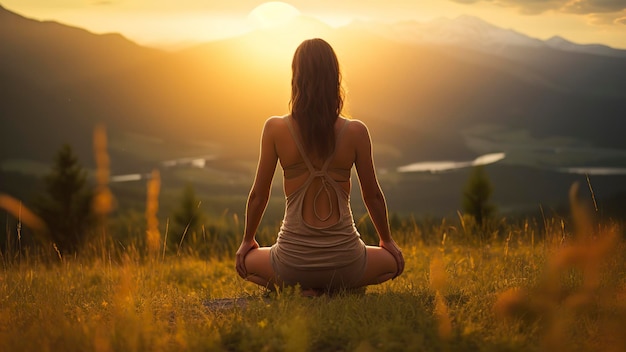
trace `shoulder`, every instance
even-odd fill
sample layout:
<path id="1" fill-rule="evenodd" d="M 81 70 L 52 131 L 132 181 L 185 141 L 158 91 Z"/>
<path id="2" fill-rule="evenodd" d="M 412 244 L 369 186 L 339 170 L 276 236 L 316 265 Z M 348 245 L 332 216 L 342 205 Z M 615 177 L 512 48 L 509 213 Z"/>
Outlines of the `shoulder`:
<path id="1" fill-rule="evenodd" d="M 284 116 L 272 116 L 266 119 L 265 124 L 264 122 L 264 127 L 268 128 L 269 127 L 284 126 L 286 123 L 286 119 L 288 115 Z"/>
<path id="2" fill-rule="evenodd" d="M 286 116 L 272 116 L 265 120 L 263 130 L 267 133 L 271 133 L 286 128 Z"/>
<path id="3" fill-rule="evenodd" d="M 360 138 L 369 136 L 369 132 L 367 127 L 365 123 L 360 120 L 354 119 L 346 119 L 346 132 L 355 137 Z"/>

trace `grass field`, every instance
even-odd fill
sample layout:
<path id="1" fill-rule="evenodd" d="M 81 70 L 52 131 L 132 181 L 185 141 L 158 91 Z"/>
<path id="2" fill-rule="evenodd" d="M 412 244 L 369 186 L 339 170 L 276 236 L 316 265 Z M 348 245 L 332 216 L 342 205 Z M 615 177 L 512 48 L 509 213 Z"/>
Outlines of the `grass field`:
<path id="1" fill-rule="evenodd" d="M 543 350 L 626 351 L 626 339 L 622 333 L 626 318 L 626 267 L 623 234 L 616 225 L 549 219 L 538 227 L 526 222 L 518 224 L 501 220 L 488 234 L 463 221 L 456 225 L 445 223 L 407 227 L 396 231 L 396 237 L 403 246 L 407 264 L 405 273 L 393 281 L 368 288 L 365 294 L 342 294 L 312 298 L 301 297 L 295 289 L 270 294 L 236 276 L 232 253 L 195 254 L 192 247 L 182 255 L 149 255 L 137 245 L 113 250 L 92 246 L 90 254 L 67 258 L 55 254 L 3 253 L 0 280 L 0 349 L 4 351 L 305 351 L 515 351 Z M 271 241 L 270 228 L 260 240 Z"/>

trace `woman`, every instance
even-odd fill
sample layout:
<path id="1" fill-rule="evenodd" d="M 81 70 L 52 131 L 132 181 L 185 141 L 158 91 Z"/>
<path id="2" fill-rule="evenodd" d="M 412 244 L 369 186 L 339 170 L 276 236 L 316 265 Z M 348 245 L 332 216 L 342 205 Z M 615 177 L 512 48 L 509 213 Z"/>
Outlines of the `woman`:
<path id="1" fill-rule="evenodd" d="M 400 249 L 391 237 L 385 200 L 378 183 L 372 158 L 372 149 L 368 129 L 362 122 L 341 117 L 343 94 L 338 60 L 331 46 L 320 38 L 303 41 L 296 51 L 292 63 L 292 91 L 290 103 L 291 112 L 288 116 L 270 118 L 266 121 L 262 132 L 260 157 L 256 175 L 247 203 L 244 238 L 236 254 L 236 270 L 242 278 L 271 289 L 278 287 L 299 285 L 304 292 L 319 293 L 358 288 L 381 283 L 400 275 L 404 268 L 404 260 Z M 285 216 L 276 242 L 272 247 L 259 247 L 255 235 L 269 198 L 272 181 L 277 161 L 283 169 L 286 200 Z M 349 201 L 351 185 L 351 169 L 354 164 L 357 172 L 363 199 L 380 239 L 379 247 L 364 245 L 355 227 Z"/>

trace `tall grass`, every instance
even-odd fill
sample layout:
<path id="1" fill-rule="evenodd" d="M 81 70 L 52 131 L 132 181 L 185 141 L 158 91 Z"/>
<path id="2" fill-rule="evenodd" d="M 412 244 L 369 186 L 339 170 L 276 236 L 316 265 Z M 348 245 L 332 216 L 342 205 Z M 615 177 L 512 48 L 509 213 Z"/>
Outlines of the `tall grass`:
<path id="1" fill-rule="evenodd" d="M 50 247 L 37 253 L 16 254 L 21 260 L 9 260 L 6 252 L 0 279 L 0 347 L 8 351 L 55 350 L 141 351 L 216 350 L 316 351 L 483 350 L 626 350 L 621 330 L 626 322 L 626 284 L 623 233 L 615 223 L 596 223 L 586 217 L 585 224 L 565 219 L 548 219 L 539 223 L 499 221 L 489 229 L 479 228 L 468 219 L 427 224 L 409 220 L 394 232 L 404 248 L 407 264 L 405 273 L 397 279 L 379 286 L 369 287 L 365 295 L 341 294 L 335 297 L 303 298 L 293 289 L 270 295 L 235 274 L 232 254 L 238 245 L 240 226 L 236 217 L 226 213 L 218 217 L 211 233 L 189 235 L 182 254 L 169 253 L 149 261 L 148 243 L 144 240 L 124 246 L 108 243 L 103 250 L 101 242 L 91 243 L 81 255 L 59 258 Z M 260 231 L 261 242 L 272 241 L 278 228 L 268 227 Z M 193 249 L 208 243 L 221 244 L 220 250 L 200 252 Z M 223 298 L 232 298 L 223 305 L 215 304 Z"/>

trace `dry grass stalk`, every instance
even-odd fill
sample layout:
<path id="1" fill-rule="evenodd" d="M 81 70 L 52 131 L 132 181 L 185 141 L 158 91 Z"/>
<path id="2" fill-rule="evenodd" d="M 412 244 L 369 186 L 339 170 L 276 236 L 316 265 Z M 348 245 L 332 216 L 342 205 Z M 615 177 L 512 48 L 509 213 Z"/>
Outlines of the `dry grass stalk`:
<path id="1" fill-rule="evenodd" d="M 96 188 L 92 204 L 93 211 L 101 221 L 113 210 L 114 198 L 109 188 L 110 168 L 110 159 L 107 150 L 107 136 L 105 126 L 99 125 L 94 130 L 94 152 L 96 164 Z"/>
<path id="2" fill-rule="evenodd" d="M 445 299 L 442 293 L 446 290 L 447 275 L 445 271 L 442 255 L 438 250 L 431 259 L 430 266 L 430 288 L 435 294 L 435 307 L 434 312 L 438 322 L 438 332 L 440 337 L 445 340 L 450 339 L 452 334 L 452 324 Z"/>
<path id="3" fill-rule="evenodd" d="M 619 242 L 619 227 L 614 224 L 600 226 L 596 224 L 591 211 L 578 198 L 578 184 L 574 184 L 570 190 L 570 203 L 574 228 L 574 236 L 566 237 L 563 228 L 563 238 L 558 249 L 548 262 L 545 276 L 536 286 L 528 289 L 512 288 L 500 293 L 493 307 L 495 314 L 501 317 L 523 317 L 527 319 L 543 319 L 546 326 L 542 347 L 547 350 L 565 350 L 570 349 L 573 337 L 570 331 L 579 317 L 593 317 L 598 320 L 601 326 L 608 326 L 602 331 L 592 332 L 592 340 L 602 341 L 601 336 L 607 334 L 612 336 L 617 331 L 607 331 L 611 325 L 606 322 L 612 319 L 603 307 L 613 301 L 615 296 L 619 294 L 619 289 L 610 283 L 602 286 L 602 278 L 605 273 L 605 265 L 614 254 Z M 574 271 L 580 273 L 582 280 L 578 283 L 564 284 L 564 279 L 570 277 Z"/>
<path id="4" fill-rule="evenodd" d="M 148 252 L 152 258 L 157 258 L 161 243 L 161 238 L 158 226 L 158 221 L 157 214 L 159 205 L 160 179 L 160 174 L 158 170 L 153 170 L 151 177 L 148 181 L 147 187 L 146 218 L 147 226 L 146 237 L 146 241 Z"/>
<path id="5" fill-rule="evenodd" d="M 4 194 L 0 194 L 0 208 L 4 209 L 13 216 L 18 219 L 27 226 L 32 229 L 39 233 L 44 233 L 47 228 L 44 221 L 40 218 L 33 212 L 27 207 L 23 205 L 21 201 L 11 196 Z"/>

